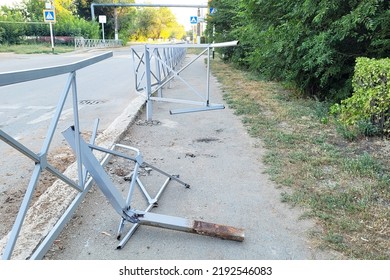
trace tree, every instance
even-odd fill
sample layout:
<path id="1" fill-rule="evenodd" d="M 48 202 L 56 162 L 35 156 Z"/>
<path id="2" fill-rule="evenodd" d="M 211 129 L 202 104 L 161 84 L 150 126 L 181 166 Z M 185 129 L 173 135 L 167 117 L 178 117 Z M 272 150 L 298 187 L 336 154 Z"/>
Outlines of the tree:
<path id="1" fill-rule="evenodd" d="M 24 0 L 24 2 L 17 8 L 8 11 L 8 19 L 17 18 L 17 22 L 33 22 L 34 24 L 14 24 L 12 28 L 19 31 L 20 35 L 11 36 L 10 34 L 6 35 L 8 42 L 13 43 L 20 42 L 23 36 L 49 36 L 49 25 L 44 23 L 43 15 L 43 11 L 45 8 L 45 2 L 41 0 Z M 56 36 L 83 36 L 89 38 L 95 38 L 99 36 L 99 25 L 81 19 L 75 14 L 76 10 L 73 4 L 73 0 L 56 0 L 55 5 L 56 17 L 57 21 L 54 27 L 54 32 Z M 3 29 L 1 33 L 5 34 Z M 41 24 L 36 24 L 37 23 L 43 23 Z"/>
<path id="2" fill-rule="evenodd" d="M 88 21 L 92 21 L 91 12 L 91 3 L 113 3 L 130 4 L 136 2 L 133 0 L 75 0 L 75 6 L 77 10 L 77 14 L 82 18 Z M 115 11 L 114 7 L 102 6 L 96 6 L 94 9 L 95 17 L 94 21 L 97 22 L 99 15 L 105 15 L 107 19 L 105 26 L 105 33 L 108 38 L 113 38 L 115 31 Z M 134 7 L 116 7 L 117 15 L 117 20 L 120 36 L 123 40 L 126 35 L 127 31 L 122 29 L 132 28 L 129 26 L 133 21 L 132 16 L 133 18 L 135 11 Z"/>
<path id="3" fill-rule="evenodd" d="M 236 48 L 230 48 L 225 56 L 232 61 L 257 73 L 263 77 L 269 79 L 286 81 L 294 85 L 302 93 L 322 99 L 340 100 L 350 95 L 352 91 L 351 82 L 356 58 L 362 56 L 380 58 L 388 56 L 390 52 L 390 15 L 389 8 L 390 2 L 385 0 L 350 0 L 346 1 L 330 0 L 281 1 L 273 0 L 212 0 L 212 6 L 217 9 L 217 13 L 211 16 L 208 21 L 216 27 L 215 39 L 220 41 L 233 38 L 240 40 L 240 46 Z M 210 29 L 207 34 L 212 34 Z"/>
<path id="4" fill-rule="evenodd" d="M 24 34 L 25 34 L 26 26 L 25 24 L 21 24 L 21 22 L 24 22 L 24 17 L 22 11 L 16 8 L 9 8 L 5 6 L 0 6 L 0 44 L 15 44 L 20 43 Z"/>
<path id="5" fill-rule="evenodd" d="M 181 39 L 185 34 L 184 27 L 178 24 L 175 17 L 172 12 L 169 8 L 143 8 L 138 11 L 135 22 L 134 31 L 132 38 L 133 40 L 144 41 L 148 39 L 165 39 L 174 38 Z"/>

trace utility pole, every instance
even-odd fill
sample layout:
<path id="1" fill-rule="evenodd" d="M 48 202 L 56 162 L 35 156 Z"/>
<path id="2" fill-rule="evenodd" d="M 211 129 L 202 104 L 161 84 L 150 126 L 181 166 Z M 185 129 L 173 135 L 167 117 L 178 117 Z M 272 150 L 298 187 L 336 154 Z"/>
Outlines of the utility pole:
<path id="1" fill-rule="evenodd" d="M 115 5 L 114 10 L 114 22 L 115 28 L 114 26 L 115 32 L 115 40 L 117 41 L 119 39 L 118 34 L 118 19 L 117 8 Z"/>
<path id="2" fill-rule="evenodd" d="M 197 27 L 197 43 L 200 44 L 201 44 L 200 35 L 200 25 L 201 27 L 200 23 L 199 18 L 200 20 L 200 14 L 201 16 L 200 12 L 200 8 L 198 8 L 198 12 L 197 14 L 198 18 Z"/>

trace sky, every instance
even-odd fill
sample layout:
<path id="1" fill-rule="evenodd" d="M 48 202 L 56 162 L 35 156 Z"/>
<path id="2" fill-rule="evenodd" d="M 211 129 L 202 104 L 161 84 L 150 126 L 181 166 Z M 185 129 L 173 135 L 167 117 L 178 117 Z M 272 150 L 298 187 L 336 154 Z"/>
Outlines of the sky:
<path id="1" fill-rule="evenodd" d="M 180 24 L 184 25 L 186 30 L 192 29 L 191 28 L 190 17 L 193 16 L 197 16 L 197 8 L 171 8 L 172 11 L 175 15 L 177 20 Z M 178 4 L 182 5 L 201 4 L 207 4 L 207 0 L 137 0 L 134 2 L 138 3 L 142 3 L 163 4 Z M 0 6 L 3 5 L 11 5 L 11 4 L 20 2 L 23 0 L 0 0 Z M 107 4 L 108 3 L 112 2 L 109 0 L 107 0 Z M 205 12 L 206 12 L 206 9 L 201 9 Z"/>
<path id="2" fill-rule="evenodd" d="M 193 16 L 197 16 L 197 8 L 171 8 L 172 12 L 175 14 L 177 21 L 181 24 L 185 26 L 185 30 L 187 30 L 191 29 L 190 17 Z M 205 0 L 137 0 L 134 2 L 138 3 L 142 3 L 163 4 L 176 4 L 185 5 L 200 4 L 205 5 L 209 1 Z M 200 9 L 204 12 L 206 12 L 206 9 Z"/>

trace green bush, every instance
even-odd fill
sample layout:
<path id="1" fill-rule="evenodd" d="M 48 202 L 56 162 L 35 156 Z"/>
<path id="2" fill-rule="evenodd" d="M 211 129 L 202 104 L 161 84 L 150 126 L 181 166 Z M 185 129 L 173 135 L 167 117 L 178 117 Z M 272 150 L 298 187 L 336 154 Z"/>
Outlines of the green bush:
<path id="1" fill-rule="evenodd" d="M 4 6 L 0 8 L 0 43 L 7 44 L 17 44 L 21 42 L 24 35 L 25 34 L 26 24 L 20 23 L 24 21 L 22 13 L 19 11 L 13 11 L 8 8 Z"/>
<path id="2" fill-rule="evenodd" d="M 208 17 L 207 33 L 213 41 L 220 42 L 232 40 L 240 40 L 239 46 L 234 48 L 218 49 L 223 54 L 223 58 L 255 72 L 258 76 L 269 80 L 284 81 L 306 95 L 323 100 L 338 102 L 352 95 L 352 78 L 354 73 L 355 59 L 359 57 L 386 58 L 390 52 L 390 1 L 386 0 L 345 1 L 335 0 L 308 0 L 304 1 L 286 0 L 213 0 L 212 5 L 217 11 Z"/>
<path id="3" fill-rule="evenodd" d="M 95 22 L 89 22 L 83 19 L 74 16 L 58 20 L 54 27 L 54 31 L 56 36 L 66 36 L 79 37 L 79 36 L 91 39 L 99 38 L 100 33 L 99 32 L 99 24 Z"/>
<path id="4" fill-rule="evenodd" d="M 354 92 L 350 98 L 341 101 L 341 104 L 336 104 L 331 107 L 331 112 L 338 115 L 339 120 L 344 124 L 348 126 L 354 126 L 359 127 L 369 136 L 378 132 L 386 134 L 390 134 L 390 58 L 382 59 L 357 58 L 352 84 Z"/>

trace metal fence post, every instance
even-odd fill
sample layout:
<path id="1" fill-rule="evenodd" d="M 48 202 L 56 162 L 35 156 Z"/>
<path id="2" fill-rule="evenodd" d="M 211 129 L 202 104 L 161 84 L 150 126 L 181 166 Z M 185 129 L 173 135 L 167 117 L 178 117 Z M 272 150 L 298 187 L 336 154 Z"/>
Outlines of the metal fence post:
<path id="1" fill-rule="evenodd" d="M 146 107 L 146 117 L 147 121 L 151 121 L 153 112 L 151 97 L 152 93 L 151 77 L 150 58 L 150 54 L 149 49 L 147 45 L 145 45 L 145 58 L 144 56 L 145 61 L 145 65 L 146 69 L 145 68 L 146 78 L 146 92 L 147 96 Z"/>
<path id="2" fill-rule="evenodd" d="M 157 82 L 159 86 L 162 84 L 161 74 L 161 70 L 160 59 L 161 59 L 160 54 L 158 49 L 154 49 L 154 55 L 156 58 L 156 74 Z M 160 89 L 158 91 L 158 97 L 162 97 L 162 87 L 160 87 Z"/>

